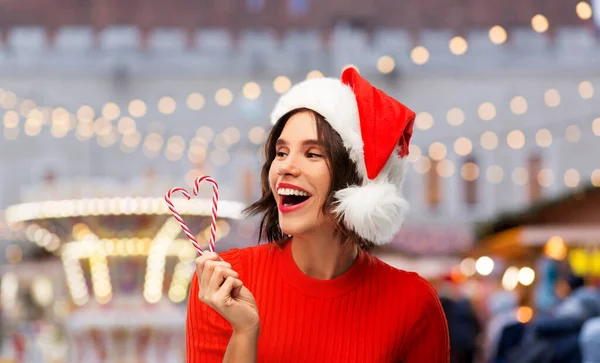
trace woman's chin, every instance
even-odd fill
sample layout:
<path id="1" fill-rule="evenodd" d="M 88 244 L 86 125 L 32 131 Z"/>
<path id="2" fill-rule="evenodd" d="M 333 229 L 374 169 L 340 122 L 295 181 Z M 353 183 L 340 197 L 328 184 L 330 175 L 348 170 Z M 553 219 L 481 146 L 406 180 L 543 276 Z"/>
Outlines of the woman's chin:
<path id="1" fill-rule="evenodd" d="M 308 226 L 290 225 L 286 225 L 286 223 L 282 223 L 284 224 L 280 224 L 282 232 L 285 234 L 283 235 L 298 236 L 303 235 L 310 231 L 309 227 Z"/>

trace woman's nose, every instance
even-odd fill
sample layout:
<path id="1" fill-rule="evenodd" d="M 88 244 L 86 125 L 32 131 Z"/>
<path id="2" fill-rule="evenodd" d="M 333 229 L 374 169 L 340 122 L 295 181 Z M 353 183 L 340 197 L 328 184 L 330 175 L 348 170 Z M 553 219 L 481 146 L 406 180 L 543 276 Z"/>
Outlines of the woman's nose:
<path id="1" fill-rule="evenodd" d="M 299 174 L 299 170 L 294 159 L 290 154 L 286 159 L 281 161 L 278 166 L 278 174 L 282 176 L 285 175 L 289 175 L 296 176 Z"/>

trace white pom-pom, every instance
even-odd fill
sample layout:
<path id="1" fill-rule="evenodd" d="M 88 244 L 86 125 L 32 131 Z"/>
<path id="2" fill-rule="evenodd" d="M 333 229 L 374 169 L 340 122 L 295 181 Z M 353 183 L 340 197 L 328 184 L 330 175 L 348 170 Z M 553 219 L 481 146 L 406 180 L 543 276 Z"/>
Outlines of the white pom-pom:
<path id="1" fill-rule="evenodd" d="M 396 185 L 388 183 L 379 183 L 375 182 L 362 186 L 349 187 L 338 191 L 335 195 L 338 202 L 333 211 L 343 218 L 345 225 L 362 237 L 379 245 L 390 242 L 400 229 L 409 206 Z"/>

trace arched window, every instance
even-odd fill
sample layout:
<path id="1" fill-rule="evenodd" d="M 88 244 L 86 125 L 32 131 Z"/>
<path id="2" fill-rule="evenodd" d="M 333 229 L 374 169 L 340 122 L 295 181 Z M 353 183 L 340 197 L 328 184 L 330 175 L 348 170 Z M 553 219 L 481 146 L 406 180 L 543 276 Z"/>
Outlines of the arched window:
<path id="1" fill-rule="evenodd" d="M 430 208 L 435 209 L 438 207 L 441 202 L 441 192 L 440 177 L 437 170 L 438 162 L 439 161 L 431 160 L 430 170 L 426 174 L 426 188 L 427 204 Z"/>
<path id="2" fill-rule="evenodd" d="M 465 204 L 469 206 L 475 206 L 478 202 L 478 186 L 477 181 L 479 177 L 480 172 L 479 167 L 475 158 L 473 157 L 468 157 L 465 161 L 461 169 L 461 174 L 464 180 L 464 190 Z"/>
<path id="3" fill-rule="evenodd" d="M 531 155 L 528 160 L 528 174 L 529 194 L 529 198 L 531 202 L 538 200 L 542 195 L 542 190 L 539 178 L 539 175 L 542 168 L 542 158 L 538 155 Z"/>

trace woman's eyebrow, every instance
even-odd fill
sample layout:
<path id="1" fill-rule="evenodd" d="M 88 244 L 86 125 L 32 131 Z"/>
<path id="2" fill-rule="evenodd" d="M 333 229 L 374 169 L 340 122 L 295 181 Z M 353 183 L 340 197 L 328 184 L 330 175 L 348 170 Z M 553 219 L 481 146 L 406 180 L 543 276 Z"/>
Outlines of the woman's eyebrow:
<path id="1" fill-rule="evenodd" d="M 303 146 L 322 146 L 322 144 L 319 140 L 311 139 L 306 139 L 308 140 L 303 140 L 302 143 Z M 284 139 L 278 139 L 276 142 L 276 146 L 284 146 L 288 144 L 286 140 Z"/>

